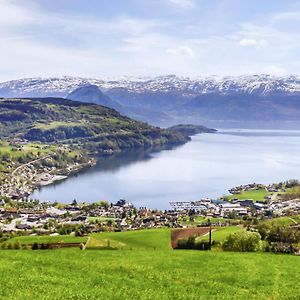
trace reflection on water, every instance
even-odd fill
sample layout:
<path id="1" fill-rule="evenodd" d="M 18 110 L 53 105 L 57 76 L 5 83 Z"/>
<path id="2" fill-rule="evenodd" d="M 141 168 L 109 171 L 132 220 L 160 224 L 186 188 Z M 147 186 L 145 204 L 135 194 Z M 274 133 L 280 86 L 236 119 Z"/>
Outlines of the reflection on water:
<path id="1" fill-rule="evenodd" d="M 169 147 L 162 149 L 133 150 L 99 159 L 97 165 L 89 169 L 84 170 L 63 181 L 50 186 L 43 187 L 31 196 L 41 200 L 65 202 L 70 202 L 74 199 L 87 202 L 97 201 L 105 199 L 111 202 L 116 202 L 119 198 L 124 198 L 138 206 L 145 206 L 164 209 L 169 207 L 169 201 L 192 201 L 205 197 L 217 197 L 226 193 L 229 188 L 233 186 L 250 182 L 258 182 L 267 183 L 300 177 L 300 131 L 260 131 L 238 130 L 232 131 L 228 130 L 215 134 L 205 134 L 194 136 L 191 142 L 175 148 Z"/>
<path id="2" fill-rule="evenodd" d="M 72 178 L 81 178 L 82 176 L 87 174 L 90 175 L 96 174 L 100 172 L 103 173 L 110 172 L 114 173 L 119 171 L 129 165 L 142 161 L 146 161 L 154 158 L 154 155 L 164 150 L 173 150 L 181 146 L 175 145 L 167 145 L 163 146 L 150 147 L 145 149 L 137 149 L 125 150 L 120 153 L 118 153 L 111 155 L 104 155 L 94 157 L 97 161 L 96 165 L 90 168 L 82 170 L 72 175 L 68 178 L 64 180 L 58 181 L 47 187 L 42 187 L 38 189 L 43 191 L 47 188 L 53 188 L 57 186 L 64 185 L 66 180 L 70 180 Z M 36 193 L 32 195 L 38 195 Z"/>

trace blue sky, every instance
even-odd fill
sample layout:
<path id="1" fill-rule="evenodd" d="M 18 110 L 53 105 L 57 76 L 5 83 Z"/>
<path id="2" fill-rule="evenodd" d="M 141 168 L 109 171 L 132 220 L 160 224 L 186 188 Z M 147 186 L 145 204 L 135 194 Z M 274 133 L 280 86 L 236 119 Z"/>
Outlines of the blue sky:
<path id="1" fill-rule="evenodd" d="M 65 75 L 91 77 L 130 75 L 138 76 L 171 74 L 195 76 L 254 74 L 267 73 L 276 75 L 299 74 L 300 62 L 300 2 L 287 0 L 157 0 L 20 0 L 0 0 L 0 30 L 1 44 L 0 51 L 1 81 L 24 77 L 47 76 L 61 76 Z"/>

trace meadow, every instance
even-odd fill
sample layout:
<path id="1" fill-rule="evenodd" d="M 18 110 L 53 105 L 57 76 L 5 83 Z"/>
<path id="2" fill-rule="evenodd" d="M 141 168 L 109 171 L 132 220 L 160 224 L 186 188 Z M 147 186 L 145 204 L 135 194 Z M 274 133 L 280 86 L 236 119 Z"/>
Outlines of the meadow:
<path id="1" fill-rule="evenodd" d="M 245 230 L 245 228 L 237 226 L 228 226 L 224 227 L 218 227 L 212 231 L 212 240 L 218 243 L 223 242 L 229 234 L 230 234 L 244 230 Z M 209 240 L 209 236 L 207 235 L 203 236 L 198 237 L 198 240 L 204 241 L 208 241 Z"/>
<path id="2" fill-rule="evenodd" d="M 47 236 L 20 236 L 14 237 L 5 242 L 7 244 L 13 244 L 17 242 L 21 244 L 22 245 L 27 245 L 35 243 L 35 242 L 40 244 L 43 243 L 84 243 L 87 241 L 87 237 L 77 237 L 70 235 L 49 236 L 45 235 Z"/>
<path id="3" fill-rule="evenodd" d="M 266 253 L 239 253 L 215 251 L 172 250 L 170 246 L 170 231 L 165 229 L 127 232 L 111 232 L 92 234 L 89 238 L 90 247 L 85 250 L 75 249 L 39 250 L 0 250 L 0 284 L 1 288 L 0 299 L 122 299 L 257 299 L 261 300 L 274 299 L 299 299 L 300 260 L 297 256 Z M 213 234 L 213 239 L 220 240 L 239 228 L 231 228 L 216 230 Z M 106 246 L 108 239 L 111 245 L 118 245 L 118 250 L 97 250 L 93 247 Z M 13 238 L 21 242 L 32 242 L 36 237 L 27 237 Z M 77 238 L 67 237 L 68 240 Z"/>
<path id="4" fill-rule="evenodd" d="M 170 229 L 164 228 L 166 229 L 154 229 L 134 231 L 116 232 L 108 232 L 91 234 L 89 240 L 87 244 L 87 248 L 98 248 L 107 247 L 108 244 L 112 247 L 120 249 L 141 250 L 165 250 L 171 248 Z"/>
<path id="5" fill-rule="evenodd" d="M 259 190 L 255 190 L 245 191 L 239 194 L 235 194 L 227 196 L 226 197 L 227 200 L 240 199 L 240 200 L 251 199 L 255 201 L 265 201 L 264 197 L 271 194 L 271 193 L 267 191 L 264 189 L 257 189 Z"/>
<path id="6" fill-rule="evenodd" d="M 265 253 L 244 253 L 206 252 L 190 250 L 133 250 L 111 251 L 68 249 L 42 250 L 38 251 L 24 250 L 2 250 L 0 258 L 0 274 L 1 294 L 0 299 L 260 299 L 299 299 L 299 257 L 287 255 L 277 255 Z"/>

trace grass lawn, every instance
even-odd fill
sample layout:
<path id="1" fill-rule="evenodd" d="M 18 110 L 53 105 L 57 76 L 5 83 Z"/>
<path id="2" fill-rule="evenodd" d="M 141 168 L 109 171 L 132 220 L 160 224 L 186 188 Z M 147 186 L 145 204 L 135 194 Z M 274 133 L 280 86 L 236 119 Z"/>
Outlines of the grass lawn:
<path id="1" fill-rule="evenodd" d="M 12 158 L 16 158 L 23 157 L 29 153 L 37 154 L 38 152 L 43 153 L 47 153 L 53 150 L 55 150 L 55 146 L 47 146 L 36 143 L 32 143 L 22 146 L 22 150 L 20 152 L 17 147 L 9 145 L 7 142 L 1 142 L 0 145 L 0 153 L 3 154 L 7 154 L 11 156 Z"/>
<path id="2" fill-rule="evenodd" d="M 48 130 L 60 127 L 67 127 L 82 126 L 82 122 L 70 122 L 56 121 L 52 121 L 54 122 L 46 123 L 36 123 L 35 128 L 44 130 Z"/>
<path id="3" fill-rule="evenodd" d="M 225 227 L 220 227 L 214 228 L 213 232 L 212 233 L 212 240 L 216 242 L 223 242 L 229 234 L 230 234 L 244 230 L 245 230 L 245 228 L 237 226 L 229 226 Z M 201 236 L 197 239 L 200 240 L 209 240 L 209 235 L 208 235 L 201 237 Z"/>
<path id="4" fill-rule="evenodd" d="M 69 235 L 62 235 L 58 236 L 21 236 L 12 238 L 5 242 L 7 244 L 13 244 L 16 242 L 18 242 L 23 245 L 32 244 L 36 242 L 37 243 L 60 243 L 58 242 L 67 243 L 85 243 L 87 239 L 87 237 L 77 237 Z"/>
<path id="5" fill-rule="evenodd" d="M 299 257 L 288 255 L 277 255 L 266 253 L 240 253 L 210 252 L 187 250 L 133 250 L 111 251 L 68 249 L 58 250 L 1 250 L 0 261 L 0 284 L 1 288 L 0 299 L 90 299 L 161 299 L 250 299 L 264 300 L 271 299 L 299 299 L 300 264 Z"/>
<path id="6" fill-rule="evenodd" d="M 239 199 L 243 200 L 247 199 L 251 199 L 255 201 L 265 201 L 264 197 L 272 193 L 268 192 L 264 189 L 257 189 L 259 190 L 247 191 L 243 192 L 239 194 L 237 194 L 226 196 L 229 200 L 235 199 Z"/>
<path id="7" fill-rule="evenodd" d="M 170 230 L 165 228 L 163 229 L 153 229 L 133 231 L 119 232 L 105 232 L 101 233 L 91 234 L 91 238 L 87 246 L 88 248 L 99 247 L 105 247 L 109 244 L 111 247 L 115 247 L 119 249 L 157 249 L 171 249 Z"/>
<path id="8" fill-rule="evenodd" d="M 211 223 L 218 223 L 225 224 L 230 222 L 231 224 L 238 223 L 239 221 L 239 219 L 221 218 L 220 216 L 219 218 L 215 217 L 207 217 L 205 218 L 199 223 L 206 224 L 210 219 Z"/>
<path id="9" fill-rule="evenodd" d="M 88 221 L 91 222 L 95 221 L 102 222 L 112 221 L 114 223 L 116 219 L 115 218 L 105 217 L 88 217 Z"/>
<path id="10" fill-rule="evenodd" d="M 292 216 L 286 216 L 275 218 L 273 218 L 269 220 L 261 221 L 268 224 L 276 226 L 285 226 L 296 225 L 300 224 L 300 215 L 296 215 Z"/>

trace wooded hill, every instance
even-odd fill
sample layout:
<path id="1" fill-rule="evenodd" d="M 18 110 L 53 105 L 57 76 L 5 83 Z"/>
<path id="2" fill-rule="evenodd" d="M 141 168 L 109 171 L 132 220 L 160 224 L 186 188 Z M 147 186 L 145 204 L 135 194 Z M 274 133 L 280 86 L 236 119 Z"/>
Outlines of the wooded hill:
<path id="1" fill-rule="evenodd" d="M 166 130 L 151 126 L 145 123 L 135 121 L 127 117 L 121 115 L 116 110 L 95 104 L 78 102 L 60 98 L 27 98 L 25 99 L 0 99 L 0 138 L 6 138 L 17 137 L 32 141 L 38 141 L 46 143 L 65 143 L 75 145 L 93 152 L 114 151 L 127 148 L 145 147 L 154 145 L 181 144 L 187 142 L 189 138 L 177 132 Z"/>

